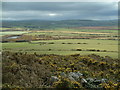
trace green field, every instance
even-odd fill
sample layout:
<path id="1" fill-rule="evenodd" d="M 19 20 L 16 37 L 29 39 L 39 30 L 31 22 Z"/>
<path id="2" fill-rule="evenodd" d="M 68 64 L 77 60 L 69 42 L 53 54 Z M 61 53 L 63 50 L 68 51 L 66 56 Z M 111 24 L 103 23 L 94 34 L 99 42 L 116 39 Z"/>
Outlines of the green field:
<path id="1" fill-rule="evenodd" d="M 78 31 L 83 32 L 94 32 L 107 33 L 118 33 L 118 30 L 111 30 L 113 29 L 109 30 L 102 30 L 90 29 L 72 29 L 62 28 L 58 28 L 54 30 L 61 31 L 69 31 L 80 32 Z"/>
<path id="2" fill-rule="evenodd" d="M 0 32 L 0 35 L 4 36 L 5 35 L 12 35 L 21 34 L 28 33 L 25 31 L 9 31 L 11 32 L 8 31 L 6 32 Z"/>
<path id="3" fill-rule="evenodd" d="M 33 53 L 35 52 L 41 54 L 57 54 L 61 55 L 78 54 L 82 54 L 80 55 L 87 54 L 93 54 L 91 53 L 97 54 L 103 56 L 107 56 L 105 55 L 110 56 L 116 58 L 118 58 L 118 41 L 112 40 L 98 40 L 90 39 L 92 40 L 78 39 L 65 39 L 61 40 L 47 40 L 33 41 L 30 43 L 26 42 L 18 43 L 3 43 L 2 46 L 3 50 L 17 51 Z M 89 51 L 85 51 L 90 49 L 101 50 L 106 50 L 106 52 Z M 76 49 L 81 49 L 84 51 L 76 51 Z"/>
<path id="4" fill-rule="evenodd" d="M 14 30 L 12 31 L 17 30 L 22 30 L 26 28 L 21 28 L 15 27 L 17 28 L 13 27 L 9 28 L 5 28 L 1 27 L 3 28 L 0 27 L 0 30 L 4 30 L 2 31 L 7 30 Z"/>
<path id="5" fill-rule="evenodd" d="M 7 31 L 3 32 L 0 32 L 0 35 L 4 36 L 7 35 L 20 35 L 32 36 L 35 38 L 40 38 L 37 40 L 32 40 L 29 42 L 14 42 L 2 43 L 2 50 L 9 51 L 13 51 L 18 52 L 16 51 L 22 52 L 26 52 L 33 53 L 35 52 L 39 54 L 55 54 L 62 55 L 79 54 L 83 55 L 86 54 L 97 54 L 103 56 L 110 56 L 114 58 L 118 58 L 118 39 L 117 41 L 118 31 L 116 30 L 107 30 L 83 29 L 72 29 L 62 28 L 58 28 L 51 30 L 53 29 L 47 30 L 49 29 L 43 30 L 39 30 L 35 29 L 28 31 L 27 31 L 23 28 L 17 28 L 19 30 L 24 30 L 22 31 L 14 31 L 16 28 L 13 31 L 8 31 L 8 29 L 9 28 L 3 28 L 3 30 L 7 30 Z M 88 37 L 91 39 L 76 39 L 76 37 Z M 109 39 L 114 39 L 116 40 L 107 40 Z M 71 39 L 72 36 L 75 39 Z M 54 40 L 56 39 L 56 36 L 58 40 Z M 25 36 L 24 37 L 24 39 L 26 39 Z M 50 40 L 49 40 L 46 39 L 49 39 L 50 38 Z M 53 37 L 51 38 L 49 37 Z M 64 38 L 61 38 L 62 37 Z"/>

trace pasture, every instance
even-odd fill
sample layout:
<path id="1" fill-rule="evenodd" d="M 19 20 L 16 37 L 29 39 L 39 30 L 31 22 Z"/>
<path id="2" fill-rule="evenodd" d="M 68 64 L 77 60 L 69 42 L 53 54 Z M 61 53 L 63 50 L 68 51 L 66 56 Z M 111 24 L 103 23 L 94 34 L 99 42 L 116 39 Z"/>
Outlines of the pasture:
<path id="1" fill-rule="evenodd" d="M 35 30 L 35 29 L 27 31 L 27 29 L 23 28 L 16 28 L 11 31 L 10 32 L 8 28 L 3 28 L 4 32 L 0 32 L 0 35 L 4 36 L 4 38 L 6 41 L 5 37 L 9 37 L 6 35 L 11 35 L 12 38 L 12 35 L 21 35 L 21 39 L 17 39 L 20 40 L 25 40 L 29 37 L 31 37 L 34 39 L 31 39 L 27 42 L 14 42 L 17 40 L 12 40 L 7 43 L 1 43 L 3 52 L 4 51 L 9 51 L 22 52 L 35 53 L 35 52 L 39 54 L 53 54 L 64 55 L 79 54 L 83 55 L 88 54 L 97 54 L 103 56 L 110 56 L 114 58 L 118 58 L 118 30 L 113 30 L 105 28 L 104 30 L 100 30 L 95 28 L 96 29 L 88 29 L 88 27 L 84 28 L 86 29 L 72 28 L 68 29 L 66 28 L 57 28 L 52 30 L 45 29 L 47 30 Z M 18 30 L 22 30 L 23 31 L 20 31 Z M 101 28 L 100 26 L 99 28 Z M 5 31 L 6 30 L 8 31 Z M 25 36 L 22 36 L 23 35 Z M 89 39 L 86 39 L 87 38 Z"/>
<path id="2" fill-rule="evenodd" d="M 41 40 L 37 41 L 25 42 L 15 43 L 17 42 L 9 43 L 3 43 L 2 45 L 2 49 L 6 51 L 6 50 L 23 52 L 33 53 L 35 52 L 39 54 L 55 54 L 62 55 L 79 54 L 83 55 L 88 54 L 97 54 L 103 56 L 110 56 L 114 58 L 118 58 L 118 41 L 116 40 L 98 40 L 92 39 L 88 40 L 82 39 L 65 39 L 61 40 Z"/>
<path id="3" fill-rule="evenodd" d="M 23 34 L 28 32 L 22 31 L 12 31 L 14 32 L 10 31 L 11 32 L 8 31 L 6 32 L 0 32 L 0 35 L 4 36 L 5 35 L 10 35 Z"/>

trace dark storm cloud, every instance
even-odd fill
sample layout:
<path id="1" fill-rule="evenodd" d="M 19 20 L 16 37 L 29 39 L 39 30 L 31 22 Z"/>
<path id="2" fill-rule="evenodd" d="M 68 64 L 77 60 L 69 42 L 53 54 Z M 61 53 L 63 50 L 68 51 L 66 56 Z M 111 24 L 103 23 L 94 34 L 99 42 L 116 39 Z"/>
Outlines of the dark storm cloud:
<path id="1" fill-rule="evenodd" d="M 3 19 L 14 20 L 34 19 L 51 20 L 55 20 L 72 19 L 117 19 L 117 11 L 118 13 L 117 7 L 117 3 L 109 2 L 95 2 L 97 3 L 91 2 L 59 2 L 3 2 Z"/>

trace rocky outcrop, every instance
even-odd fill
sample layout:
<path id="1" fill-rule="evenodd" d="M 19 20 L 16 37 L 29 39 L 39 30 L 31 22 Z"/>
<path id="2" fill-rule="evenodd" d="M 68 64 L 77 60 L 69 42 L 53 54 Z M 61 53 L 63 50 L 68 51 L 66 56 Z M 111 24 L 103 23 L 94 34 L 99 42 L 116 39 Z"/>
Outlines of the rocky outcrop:
<path id="1" fill-rule="evenodd" d="M 100 85 L 102 83 L 106 83 L 107 81 L 107 79 L 103 78 L 102 79 L 92 78 L 84 78 L 83 74 L 78 71 L 79 72 L 75 72 L 63 73 L 65 72 L 60 73 L 60 76 L 68 79 L 71 81 L 79 82 L 81 84 L 85 87 L 88 88 L 101 88 Z M 51 80 L 50 78 L 52 84 L 55 82 L 59 81 L 61 79 L 56 76 L 51 76 Z"/>

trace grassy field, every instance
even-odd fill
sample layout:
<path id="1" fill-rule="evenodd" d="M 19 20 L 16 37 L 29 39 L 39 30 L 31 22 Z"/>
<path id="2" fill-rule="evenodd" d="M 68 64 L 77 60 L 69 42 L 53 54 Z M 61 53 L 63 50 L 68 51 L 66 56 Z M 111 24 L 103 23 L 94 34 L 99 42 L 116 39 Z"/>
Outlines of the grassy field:
<path id="1" fill-rule="evenodd" d="M 92 32 L 105 33 L 118 33 L 118 30 L 109 30 L 105 29 L 107 30 L 103 29 L 105 30 L 100 29 L 102 30 L 90 29 L 72 29 L 62 28 L 58 28 L 54 30 L 61 31 L 68 31 L 81 32 Z"/>
<path id="2" fill-rule="evenodd" d="M 64 39 L 62 40 L 47 40 L 33 41 L 30 43 L 26 42 L 20 43 L 3 43 L 2 46 L 3 50 L 17 51 L 33 53 L 36 52 L 40 54 L 56 54 L 63 55 L 76 54 L 80 53 L 78 54 L 93 54 L 91 53 L 97 54 L 103 56 L 107 56 L 105 55 L 110 56 L 116 58 L 118 57 L 118 42 L 114 40 L 96 40 L 92 39 L 88 40 L 82 39 Z M 92 49 L 97 50 L 106 50 L 106 52 L 88 51 Z M 77 51 L 77 49 L 82 49 L 82 51 Z"/>
<path id="3" fill-rule="evenodd" d="M 7 31 L 9 32 L 0 32 L 0 35 L 4 36 L 5 35 L 10 35 L 23 34 L 28 32 L 22 31 L 12 31 L 14 32 L 10 31 L 11 32 Z"/>
<path id="4" fill-rule="evenodd" d="M 40 31 L 36 32 L 32 32 L 25 34 L 28 35 L 34 35 L 32 36 L 37 35 L 47 35 L 51 36 L 49 35 L 58 36 L 83 36 L 88 35 L 86 36 L 91 35 L 100 35 L 98 36 L 102 35 L 100 36 L 105 35 L 103 36 L 112 35 L 116 35 L 116 33 L 107 33 L 93 32 L 84 32 L 80 31 L 82 32 L 78 31 L 80 32 L 76 31 L 78 32 L 72 31 Z"/>
<path id="5" fill-rule="evenodd" d="M 27 28 L 21 28 L 15 27 L 17 28 L 13 27 L 9 28 L 5 28 L 1 27 L 3 28 L 0 27 L 0 30 L 4 30 L 2 31 L 7 30 L 14 30 L 12 31 L 17 30 L 21 30 L 21 31 Z"/>
<path id="6" fill-rule="evenodd" d="M 19 30 L 23 29 L 22 30 L 24 31 L 10 31 L 0 32 L 0 35 L 4 36 L 7 35 L 21 35 L 21 34 L 29 36 L 31 35 L 34 36 L 38 36 L 36 37 L 41 39 L 40 40 L 27 42 L 18 42 L 2 43 L 2 49 L 6 51 L 7 50 L 13 51 L 17 51 L 33 53 L 35 52 L 41 54 L 57 54 L 62 55 L 79 54 L 97 54 L 103 56 L 110 56 L 114 58 L 118 58 L 118 40 L 107 40 L 107 39 L 118 38 L 115 36 L 118 36 L 117 30 L 108 30 L 84 29 L 75 29 L 59 28 L 51 30 L 34 30 L 26 31 L 22 28 L 16 28 Z M 90 37 L 90 39 L 76 39 L 76 37 Z M 48 36 L 53 37 L 49 40 L 46 40 L 50 38 L 49 37 L 45 40 L 42 40 Z M 60 38 L 58 37 L 65 37 L 69 38 L 69 39 L 63 38 L 62 39 Z M 59 38 L 58 40 L 53 40 L 51 39 L 55 39 L 55 37 Z M 8 30 L 8 28 L 3 28 L 3 30 Z M 70 39 L 71 37 L 74 37 L 74 39 Z M 102 39 L 106 38 L 106 40 L 102 40 Z M 100 40 L 98 40 L 99 38 Z M 94 37 L 96 38 L 93 38 Z"/>
<path id="7" fill-rule="evenodd" d="M 100 34 L 104 34 L 102 35 L 109 34 L 113 34 L 111 35 L 119 33 L 118 32 L 118 30 L 99 30 L 85 29 L 72 29 L 60 28 L 56 28 L 58 29 L 50 30 L 38 30 L 37 32 L 33 31 L 27 35 L 32 35 L 45 34 L 49 34 L 54 35 L 59 33 L 59 35 L 64 34 L 62 35 L 71 34 L 98 34 L 96 35 Z"/>

